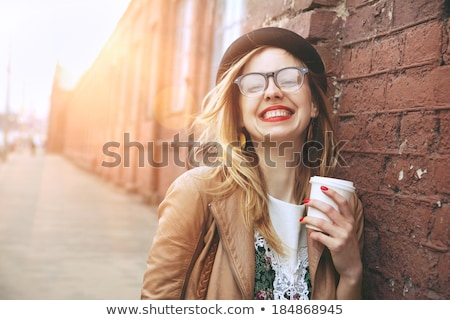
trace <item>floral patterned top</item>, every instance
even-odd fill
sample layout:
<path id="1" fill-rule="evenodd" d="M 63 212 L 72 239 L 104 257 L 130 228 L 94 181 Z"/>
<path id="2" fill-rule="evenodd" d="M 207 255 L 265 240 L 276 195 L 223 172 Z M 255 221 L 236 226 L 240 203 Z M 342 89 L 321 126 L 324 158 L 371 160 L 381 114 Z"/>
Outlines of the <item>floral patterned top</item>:
<path id="1" fill-rule="evenodd" d="M 305 227 L 299 224 L 295 226 L 290 236 L 286 237 L 287 233 L 291 232 L 292 226 L 298 219 L 292 215 L 299 214 L 297 210 L 305 210 L 299 206 L 286 203 L 269 196 L 269 210 L 274 227 L 284 244 L 290 243 L 290 253 L 286 255 L 281 255 L 270 247 L 257 230 L 254 234 L 255 248 L 255 257 L 256 261 L 254 299 L 259 300 L 309 300 L 312 289 L 310 279 Z M 293 246 L 297 248 L 292 249 Z"/>
<path id="2" fill-rule="evenodd" d="M 299 263 L 298 267 L 293 274 L 289 275 L 284 272 L 281 262 L 283 258 L 268 246 L 263 238 L 255 231 L 255 241 L 256 265 L 255 280 L 254 299 L 259 300 L 309 300 L 312 289 L 309 272 L 307 252 L 307 248 L 302 248 L 299 252 Z"/>

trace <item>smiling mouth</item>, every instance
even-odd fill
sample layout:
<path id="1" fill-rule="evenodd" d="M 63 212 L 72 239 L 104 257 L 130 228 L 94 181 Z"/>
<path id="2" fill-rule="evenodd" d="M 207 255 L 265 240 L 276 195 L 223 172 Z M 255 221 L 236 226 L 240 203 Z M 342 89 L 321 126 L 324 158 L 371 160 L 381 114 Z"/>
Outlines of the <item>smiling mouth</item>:
<path id="1" fill-rule="evenodd" d="M 291 111 L 284 109 L 277 109 L 275 110 L 269 110 L 261 115 L 261 119 L 266 120 L 277 120 L 286 119 L 291 117 L 293 113 Z"/>

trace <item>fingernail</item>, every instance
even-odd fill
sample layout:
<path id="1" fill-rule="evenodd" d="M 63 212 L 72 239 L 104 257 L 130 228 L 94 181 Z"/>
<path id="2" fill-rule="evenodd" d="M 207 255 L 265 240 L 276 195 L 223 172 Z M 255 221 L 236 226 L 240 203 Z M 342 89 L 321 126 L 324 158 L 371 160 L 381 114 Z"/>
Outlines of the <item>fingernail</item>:
<path id="1" fill-rule="evenodd" d="M 329 189 L 325 186 L 321 186 L 321 188 L 320 186 L 321 190 L 326 191 Z"/>
<path id="2" fill-rule="evenodd" d="M 302 222 L 304 220 L 304 216 L 302 217 L 301 217 L 299 221 Z"/>
<path id="3" fill-rule="evenodd" d="M 304 199 L 303 202 L 303 204 L 307 204 L 310 200 L 308 199 Z"/>

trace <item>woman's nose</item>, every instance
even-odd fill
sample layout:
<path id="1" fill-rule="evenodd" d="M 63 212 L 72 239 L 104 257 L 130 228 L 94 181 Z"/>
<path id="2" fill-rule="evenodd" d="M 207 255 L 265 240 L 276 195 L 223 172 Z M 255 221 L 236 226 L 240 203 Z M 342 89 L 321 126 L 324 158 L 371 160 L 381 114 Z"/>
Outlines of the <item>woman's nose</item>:
<path id="1" fill-rule="evenodd" d="M 264 97 L 267 101 L 267 99 L 282 98 L 283 94 L 282 90 L 277 86 L 275 82 L 273 77 L 269 77 L 268 80 L 268 84 L 266 89 L 264 93 Z"/>

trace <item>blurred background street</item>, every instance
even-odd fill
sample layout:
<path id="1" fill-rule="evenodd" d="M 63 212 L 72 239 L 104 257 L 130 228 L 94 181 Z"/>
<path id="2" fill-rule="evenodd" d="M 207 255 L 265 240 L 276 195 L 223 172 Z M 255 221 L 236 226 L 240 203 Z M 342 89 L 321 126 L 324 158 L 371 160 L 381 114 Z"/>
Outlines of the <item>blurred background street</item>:
<path id="1" fill-rule="evenodd" d="M 0 299 L 139 299 L 141 283 L 148 251 L 150 247 L 157 221 L 155 207 L 143 204 L 142 199 L 80 169 L 59 155 L 46 155 L 39 148 L 33 155 L 31 150 L 25 149 L 9 154 L 7 162 L 0 162 Z"/>

